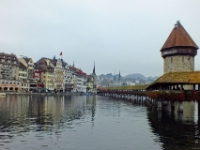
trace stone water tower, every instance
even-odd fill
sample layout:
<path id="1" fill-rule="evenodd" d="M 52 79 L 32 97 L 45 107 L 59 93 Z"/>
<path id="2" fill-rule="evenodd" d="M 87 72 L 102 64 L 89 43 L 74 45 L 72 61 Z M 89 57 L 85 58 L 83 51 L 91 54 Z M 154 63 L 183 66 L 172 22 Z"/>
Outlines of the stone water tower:
<path id="1" fill-rule="evenodd" d="M 170 72 L 185 71 L 194 71 L 194 58 L 196 54 L 197 56 L 197 51 L 198 47 L 187 32 L 180 23 L 179 21 L 178 21 L 164 44 L 161 49 L 161 54 L 164 60 L 164 73 Z"/>

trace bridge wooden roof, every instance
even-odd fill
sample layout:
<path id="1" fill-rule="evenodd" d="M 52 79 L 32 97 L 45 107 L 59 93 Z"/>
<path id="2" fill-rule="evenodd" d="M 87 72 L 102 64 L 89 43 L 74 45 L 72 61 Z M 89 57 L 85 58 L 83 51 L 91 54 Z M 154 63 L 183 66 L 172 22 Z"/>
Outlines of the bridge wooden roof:
<path id="1" fill-rule="evenodd" d="M 141 90 L 146 89 L 149 85 L 150 84 L 146 84 L 144 85 L 140 85 L 126 86 L 122 86 L 108 87 L 100 87 L 97 89 L 102 90 Z"/>
<path id="2" fill-rule="evenodd" d="M 179 20 L 171 32 L 169 36 L 164 44 L 161 49 L 161 51 L 165 49 L 171 48 L 174 47 L 189 47 L 187 46 L 193 47 L 197 49 L 198 49 L 198 47 L 187 32 L 180 23 Z"/>
<path id="3" fill-rule="evenodd" d="M 170 72 L 165 74 L 160 77 L 150 85 L 146 88 L 148 88 L 156 84 L 200 84 L 200 71 L 187 71 L 183 72 Z"/>

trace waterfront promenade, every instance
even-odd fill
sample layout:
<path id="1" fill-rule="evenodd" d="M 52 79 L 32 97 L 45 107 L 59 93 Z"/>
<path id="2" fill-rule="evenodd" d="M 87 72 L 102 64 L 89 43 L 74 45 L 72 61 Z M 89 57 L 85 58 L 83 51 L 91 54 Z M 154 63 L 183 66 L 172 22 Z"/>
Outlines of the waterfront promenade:
<path id="1" fill-rule="evenodd" d="M 53 95 L 51 96 L 56 95 L 62 95 L 60 96 L 65 95 L 84 95 L 83 93 L 79 93 L 77 92 L 78 93 L 72 92 L 74 93 L 70 92 L 63 92 L 59 93 L 61 92 L 57 93 L 52 93 L 48 92 L 46 93 L 42 93 L 34 92 L 36 93 L 32 92 L 34 93 L 30 92 L 12 92 L 8 91 L 10 92 L 7 91 L 5 92 L 0 92 L 0 94 L 1 96 L 1 93 L 7 95 L 48 95 L 46 96 L 50 95 L 49 96 Z"/>

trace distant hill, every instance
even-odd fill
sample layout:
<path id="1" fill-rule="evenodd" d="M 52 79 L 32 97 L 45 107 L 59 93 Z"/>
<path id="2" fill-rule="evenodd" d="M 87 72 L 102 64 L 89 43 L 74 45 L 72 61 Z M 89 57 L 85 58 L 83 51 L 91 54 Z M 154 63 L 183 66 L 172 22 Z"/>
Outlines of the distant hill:
<path id="1" fill-rule="evenodd" d="M 103 74 L 99 75 L 98 78 L 101 79 L 110 79 L 108 80 L 112 79 L 115 80 L 116 78 L 116 81 L 119 77 L 119 75 L 118 74 L 114 75 L 111 73 L 109 73 L 105 75 Z M 120 76 L 121 78 L 123 77 L 121 76 Z"/>
<path id="2" fill-rule="evenodd" d="M 156 80 L 158 78 L 157 76 L 153 77 L 149 76 L 151 77 L 146 77 L 143 75 L 139 73 L 132 73 L 134 74 L 129 74 L 125 76 L 124 77 L 120 76 L 120 80 L 123 85 L 142 84 L 149 84 Z M 119 81 L 119 74 L 112 75 L 114 74 L 110 73 L 107 73 L 109 74 L 102 74 L 98 76 L 97 77 L 98 85 L 103 86 L 116 86 L 116 85 Z"/>
<path id="3" fill-rule="evenodd" d="M 123 77 L 125 80 L 126 78 L 133 79 L 138 79 L 138 78 L 142 79 L 146 79 L 147 78 L 143 75 L 139 73 L 132 73 L 134 74 L 129 74 Z"/>

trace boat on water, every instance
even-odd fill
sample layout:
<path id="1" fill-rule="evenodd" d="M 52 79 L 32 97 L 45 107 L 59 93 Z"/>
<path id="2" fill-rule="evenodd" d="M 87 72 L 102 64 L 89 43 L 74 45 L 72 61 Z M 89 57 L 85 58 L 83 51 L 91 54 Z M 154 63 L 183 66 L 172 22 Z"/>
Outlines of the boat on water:
<path id="1" fill-rule="evenodd" d="M 87 96 L 91 95 L 89 93 L 85 93 L 86 97 Z"/>

